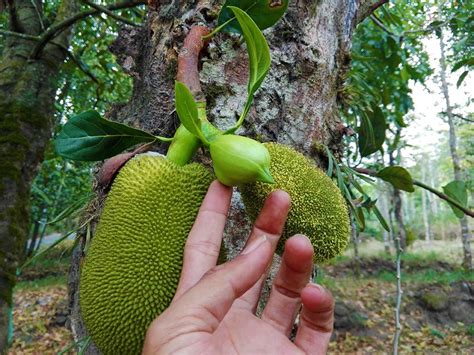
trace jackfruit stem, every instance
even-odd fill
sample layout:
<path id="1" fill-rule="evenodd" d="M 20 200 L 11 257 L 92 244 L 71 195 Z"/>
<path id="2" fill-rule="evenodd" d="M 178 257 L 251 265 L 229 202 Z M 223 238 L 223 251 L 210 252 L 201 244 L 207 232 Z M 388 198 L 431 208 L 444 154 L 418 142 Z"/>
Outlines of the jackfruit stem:
<path id="1" fill-rule="evenodd" d="M 167 159 L 171 161 L 180 166 L 186 165 L 192 158 L 198 149 L 201 145 L 201 141 L 195 136 L 191 133 L 182 125 L 180 125 L 177 130 L 174 137 L 172 142 L 168 149 L 167 154 Z"/>

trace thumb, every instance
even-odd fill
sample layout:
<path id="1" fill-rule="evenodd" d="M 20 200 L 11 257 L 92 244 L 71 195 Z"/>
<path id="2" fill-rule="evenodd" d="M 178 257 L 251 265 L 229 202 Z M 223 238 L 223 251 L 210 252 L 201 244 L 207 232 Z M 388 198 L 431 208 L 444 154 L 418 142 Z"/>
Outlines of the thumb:
<path id="1" fill-rule="evenodd" d="M 206 321 L 202 324 L 207 324 L 206 329 L 198 329 L 194 330 L 208 331 L 211 324 L 214 331 L 222 320 L 232 305 L 235 299 L 241 296 L 256 283 L 265 271 L 268 264 L 272 256 L 272 248 L 270 243 L 266 236 L 263 236 L 250 243 L 241 254 L 233 260 L 210 270 L 199 282 L 182 296 L 169 310 L 175 316 L 180 317 L 197 316 Z"/>

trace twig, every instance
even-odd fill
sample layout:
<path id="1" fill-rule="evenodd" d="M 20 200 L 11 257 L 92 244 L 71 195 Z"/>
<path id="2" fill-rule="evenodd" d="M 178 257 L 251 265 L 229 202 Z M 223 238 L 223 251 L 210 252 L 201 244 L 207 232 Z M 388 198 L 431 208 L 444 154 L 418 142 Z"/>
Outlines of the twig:
<path id="1" fill-rule="evenodd" d="M 453 116 L 468 122 L 474 123 L 474 120 L 469 118 L 467 118 L 459 114 L 453 113 L 452 114 Z M 443 112 L 443 114 L 448 114 L 445 112 Z"/>
<path id="2" fill-rule="evenodd" d="M 436 26 L 429 26 L 426 28 L 411 30 L 402 31 L 401 33 L 396 33 L 389 30 L 380 19 L 376 15 L 372 13 L 370 17 L 375 24 L 385 32 L 391 35 L 396 37 L 403 38 L 407 36 L 407 35 L 420 34 L 418 33 L 424 34 L 428 34 L 434 31 L 438 28 L 441 27 L 447 23 L 448 23 L 448 20 L 442 22 Z"/>
<path id="3" fill-rule="evenodd" d="M 41 13 L 39 10 L 35 0 L 30 0 L 31 3 L 34 8 L 36 13 L 38 17 L 39 22 L 41 27 L 41 30 L 43 30 L 45 29 Z"/>
<path id="4" fill-rule="evenodd" d="M 373 22 L 380 28 L 385 32 L 389 34 L 390 35 L 394 36 L 399 37 L 398 35 L 394 33 L 387 29 L 383 23 L 375 14 L 371 14 L 370 17 Z"/>
<path id="5" fill-rule="evenodd" d="M 41 38 L 38 43 L 33 50 L 31 57 L 33 59 L 37 59 L 46 45 L 55 37 L 78 21 L 90 16 L 95 16 L 102 13 L 102 11 L 95 9 L 91 9 L 75 14 L 70 17 L 59 23 L 48 28 L 41 36 Z M 122 2 L 106 6 L 107 9 L 111 11 L 116 10 L 134 7 L 139 5 L 146 4 L 146 0 L 127 0 Z"/>
<path id="6" fill-rule="evenodd" d="M 95 3 L 89 0 L 82 0 L 83 2 L 91 7 L 96 9 L 119 21 L 124 23 L 135 27 L 139 27 L 140 25 L 126 18 L 119 15 L 114 14 L 113 12 L 106 7 L 103 6 Z"/>
<path id="7" fill-rule="evenodd" d="M 413 179 L 413 185 L 417 186 L 429 191 L 437 196 L 453 205 L 462 211 L 467 215 L 474 218 L 474 210 L 470 210 L 470 209 L 462 205 L 457 201 L 453 199 L 447 195 L 427 185 L 420 181 Z M 361 168 L 354 168 L 352 169 L 362 174 L 368 175 L 370 176 L 377 177 L 377 172 L 369 169 Z"/>
<path id="8" fill-rule="evenodd" d="M 92 80 L 97 83 L 99 83 L 98 79 L 94 76 L 91 72 L 87 71 L 84 65 L 81 60 L 74 55 L 70 50 L 61 44 L 53 41 L 51 41 L 51 45 L 52 44 L 58 47 L 65 52 L 68 57 L 75 63 L 78 68 Z M 3 34 L 3 35 L 12 36 L 18 37 L 27 40 L 40 41 L 42 37 L 24 34 L 22 33 L 9 31 L 0 29 L 0 35 Z"/>
<path id="9" fill-rule="evenodd" d="M 0 35 L 11 36 L 20 38 L 28 40 L 32 40 L 39 41 L 40 39 L 40 37 L 26 34 L 18 32 L 16 32 L 0 29 Z"/>
<path id="10" fill-rule="evenodd" d="M 395 240 L 397 252 L 396 253 L 396 269 L 397 275 L 396 273 L 397 283 L 397 292 L 395 312 L 395 316 L 396 328 L 393 341 L 393 354 L 396 355 L 398 354 L 398 349 L 399 343 L 402 327 L 400 321 L 401 304 L 402 300 L 403 291 L 401 285 L 401 257 L 403 253 L 400 244 L 400 233 L 397 233 L 397 236 Z"/>
<path id="11" fill-rule="evenodd" d="M 70 51 L 69 49 L 62 45 L 51 40 L 51 44 L 53 44 L 57 46 L 62 50 L 64 51 L 66 55 L 70 58 L 79 69 L 80 70 L 93 81 L 97 84 L 99 84 L 99 83 L 98 79 L 94 76 L 94 74 L 87 70 L 83 62 Z"/>

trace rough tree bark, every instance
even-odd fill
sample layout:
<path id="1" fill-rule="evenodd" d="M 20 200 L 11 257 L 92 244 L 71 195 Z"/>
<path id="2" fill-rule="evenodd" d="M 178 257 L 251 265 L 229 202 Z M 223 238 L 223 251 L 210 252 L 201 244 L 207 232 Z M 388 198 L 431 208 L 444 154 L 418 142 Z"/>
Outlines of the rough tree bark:
<path id="1" fill-rule="evenodd" d="M 264 31 L 271 48 L 272 67 L 263 86 L 258 92 L 246 123 L 239 132 L 263 141 L 275 141 L 291 145 L 314 159 L 319 164 L 324 167 L 324 144 L 338 155 L 341 151 L 344 128 L 338 114 L 339 95 L 350 60 L 351 38 L 356 24 L 385 1 L 335 0 L 305 1 L 291 1 L 287 14 L 273 29 Z M 153 1 L 144 29 L 123 29 L 112 49 L 127 72 L 134 76 L 135 82 L 132 98 L 126 106 L 114 108 L 109 114 L 109 118 L 164 136 L 172 136 L 179 123 L 174 111 L 173 89 L 178 52 L 183 40 L 191 25 L 201 24 L 214 25 L 219 8 L 224 1 L 202 0 L 191 3 L 174 1 Z M 201 81 L 203 90 L 207 100 L 209 119 L 221 128 L 230 128 L 238 117 L 246 97 L 248 71 L 246 50 L 237 36 L 218 35 L 214 38 L 202 60 Z M 250 226 L 243 212 L 241 200 L 237 191 L 233 197 L 229 223 L 226 228 L 225 244 L 231 258 L 237 254 L 245 242 Z M 78 289 L 79 267 L 82 256 L 81 251 L 76 251 L 70 279 L 70 304 L 72 309 L 71 324 L 77 341 L 87 335 L 82 323 L 78 303 Z M 88 353 L 97 353 L 92 346 Z M 157 150 L 164 150 L 166 146 L 159 146 Z"/>
<path id="2" fill-rule="evenodd" d="M 443 31 L 440 30 L 439 38 L 440 52 L 441 55 L 440 60 L 440 66 L 441 88 L 446 104 L 446 111 L 449 127 L 449 144 L 453 166 L 454 176 L 455 180 L 462 181 L 463 179 L 463 173 L 461 168 L 460 159 L 457 150 L 457 141 L 454 120 L 450 98 L 449 89 L 446 76 L 447 67 L 445 55 L 446 52 L 444 40 Z M 473 270 L 471 244 L 471 235 L 467 218 L 468 217 L 464 216 L 460 219 L 461 235 L 463 250 L 463 267 L 467 270 Z"/>
<path id="3" fill-rule="evenodd" d="M 61 46 L 48 44 L 45 49 L 37 59 L 30 59 L 31 51 L 35 41 L 18 37 L 8 37 L 5 41 L 2 61 L 0 65 L 0 235 L 0 353 L 6 349 L 8 322 L 12 301 L 12 292 L 15 282 L 16 271 L 24 256 L 24 248 L 29 226 L 29 190 L 37 169 L 43 158 L 43 153 L 51 135 L 55 96 L 57 87 L 55 81 L 60 67 L 66 56 L 60 46 L 68 47 L 70 31 L 66 30 L 54 40 Z M 8 10 L 10 15 L 9 30 L 36 37 L 43 31 L 42 12 L 42 2 L 34 0 L 17 0 L 9 2 Z M 56 21 L 60 21 L 76 10 L 77 2 L 73 0 L 63 0 L 57 14 Z"/>

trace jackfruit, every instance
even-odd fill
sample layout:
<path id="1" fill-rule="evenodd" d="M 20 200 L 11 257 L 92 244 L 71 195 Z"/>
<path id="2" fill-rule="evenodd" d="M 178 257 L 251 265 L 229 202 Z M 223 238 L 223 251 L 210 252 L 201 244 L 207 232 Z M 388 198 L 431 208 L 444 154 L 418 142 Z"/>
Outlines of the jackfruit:
<path id="1" fill-rule="evenodd" d="M 348 243 L 350 231 L 348 209 L 344 199 L 339 189 L 326 174 L 312 163 L 302 154 L 287 146 L 274 143 L 264 143 L 271 155 L 270 171 L 276 183 L 271 185 L 259 182 L 239 186 L 240 191 L 248 214 L 254 221 L 263 206 L 266 197 L 274 190 L 281 189 L 289 193 L 292 203 L 283 235 L 277 247 L 277 252 L 281 255 L 285 240 L 295 234 L 305 234 L 311 241 L 315 251 L 314 262 L 321 262 L 330 259 L 339 254 L 344 250 Z"/>
<path id="2" fill-rule="evenodd" d="M 268 151 L 262 143 L 246 137 L 234 135 L 221 135 L 211 142 L 210 147 L 210 151 L 215 173 L 218 180 L 225 185 L 230 186 L 236 186 L 239 184 L 260 181 L 273 184 L 273 180 L 269 172 L 270 160 L 270 156 Z"/>
<path id="3" fill-rule="evenodd" d="M 82 270 L 80 284 L 80 306 L 86 327 L 94 341 L 103 354 L 140 354 L 147 329 L 151 322 L 168 307 L 175 293 L 181 271 L 184 245 L 189 232 L 194 222 L 203 199 L 213 178 L 210 172 L 202 165 L 193 163 L 181 167 L 161 156 L 139 155 L 128 162 L 120 171 L 114 182 L 107 198 L 96 232 L 86 256 Z"/>

